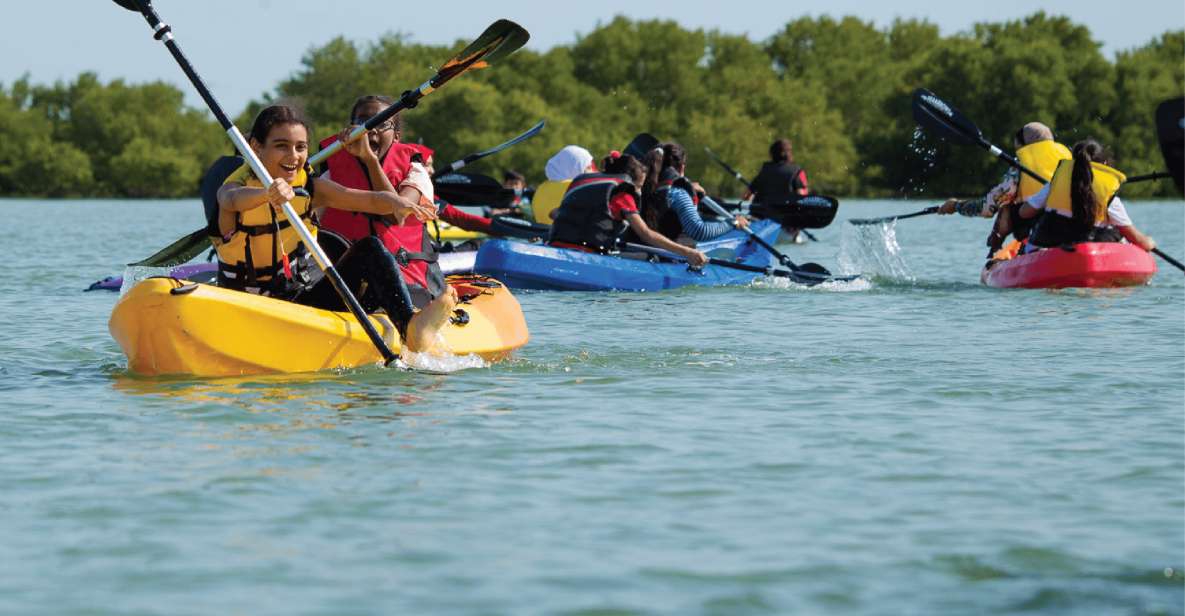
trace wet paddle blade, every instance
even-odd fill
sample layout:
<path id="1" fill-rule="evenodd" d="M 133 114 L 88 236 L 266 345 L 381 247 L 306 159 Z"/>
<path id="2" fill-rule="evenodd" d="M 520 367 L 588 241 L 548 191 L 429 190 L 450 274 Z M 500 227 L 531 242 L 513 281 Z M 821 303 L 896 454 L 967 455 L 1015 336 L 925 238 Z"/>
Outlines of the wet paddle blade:
<path id="1" fill-rule="evenodd" d="M 917 123 L 935 136 L 960 144 L 978 145 L 985 141 L 978 127 L 951 105 L 928 90 L 919 87 L 913 94 L 912 104 L 913 116 Z"/>
<path id="2" fill-rule="evenodd" d="M 518 50 L 529 40 L 529 33 L 519 25 L 509 20 L 501 19 L 490 26 L 474 41 L 442 66 L 432 80 L 433 88 L 469 70 L 484 68 Z"/>
<path id="3" fill-rule="evenodd" d="M 141 12 L 141 8 L 135 0 L 114 0 L 116 4 L 128 10 L 136 12 Z M 151 0 L 142 0 L 146 6 L 151 4 Z"/>
<path id="4" fill-rule="evenodd" d="M 206 226 L 195 231 L 183 237 L 149 257 L 134 263 L 129 263 L 128 266 L 159 267 L 169 267 L 186 263 L 206 250 L 211 246 Z"/>
<path id="5" fill-rule="evenodd" d="M 1185 194 L 1185 150 L 1185 98 L 1177 98 L 1164 101 L 1158 107 L 1156 111 L 1156 121 L 1158 138 L 1166 166 L 1172 177 L 1179 191 Z"/>

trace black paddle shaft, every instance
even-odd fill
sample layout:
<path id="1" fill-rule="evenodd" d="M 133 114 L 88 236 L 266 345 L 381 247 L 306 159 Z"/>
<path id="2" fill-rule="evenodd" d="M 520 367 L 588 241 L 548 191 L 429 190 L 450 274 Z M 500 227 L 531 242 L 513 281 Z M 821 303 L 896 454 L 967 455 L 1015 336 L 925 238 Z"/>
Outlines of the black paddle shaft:
<path id="1" fill-rule="evenodd" d="M 170 26 L 164 24 L 151 5 L 151 0 L 117 0 L 117 3 L 126 8 L 130 8 L 127 3 L 132 2 L 154 31 L 154 38 L 163 42 L 174 58 L 201 96 L 224 130 L 238 134 L 236 129 L 174 40 Z M 334 288 L 354 316 L 360 323 L 368 337 L 382 356 L 386 364 L 390 364 L 399 358 L 387 345 L 355 297 L 334 267 L 328 262 L 323 263 L 319 261 Z M 232 138 L 237 148 L 242 146 L 241 136 L 237 139 Z M 254 153 L 249 150 L 241 153 L 246 157 L 251 157 Z M 315 251 L 317 247 L 308 247 Z"/>
<path id="2" fill-rule="evenodd" d="M 933 206 L 917 212 L 907 214 L 868 219 L 851 219 L 847 222 L 854 225 L 861 225 L 878 224 L 886 222 L 917 217 L 936 213 L 940 210 L 938 206 Z"/>
<path id="3" fill-rule="evenodd" d="M 709 148 L 705 147 L 705 151 L 712 159 L 729 173 L 733 175 L 736 179 L 746 186 L 751 192 L 755 192 L 751 183 L 741 174 L 720 158 Z"/>

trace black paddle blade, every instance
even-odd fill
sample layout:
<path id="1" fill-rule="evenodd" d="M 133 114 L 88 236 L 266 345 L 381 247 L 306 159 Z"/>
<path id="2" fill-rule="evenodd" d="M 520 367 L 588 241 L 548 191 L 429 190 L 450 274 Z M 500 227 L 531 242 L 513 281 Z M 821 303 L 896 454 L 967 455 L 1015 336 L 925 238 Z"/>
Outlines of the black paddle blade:
<path id="1" fill-rule="evenodd" d="M 485 68 L 492 63 L 509 55 L 523 46 L 529 39 L 529 33 L 519 25 L 509 20 L 501 19 L 490 26 L 474 41 L 442 66 L 432 80 L 433 88 L 469 70 Z"/>
<path id="2" fill-rule="evenodd" d="M 957 143 L 977 145 L 984 141 L 982 134 L 978 127 L 951 105 L 933 93 L 923 88 L 919 88 L 913 93 L 912 108 L 915 121 L 925 129 L 937 136 Z"/>
<path id="3" fill-rule="evenodd" d="M 494 216 L 491 221 L 490 232 L 493 235 L 531 240 L 543 240 L 549 236 L 550 226 L 532 222 L 517 218 L 506 216 Z"/>
<path id="4" fill-rule="evenodd" d="M 455 205 L 506 207 L 512 204 L 515 194 L 513 190 L 504 188 L 495 178 L 483 174 L 454 172 L 433 178 L 435 193 L 437 197 Z"/>
<path id="5" fill-rule="evenodd" d="M 135 0 L 114 0 L 115 3 L 128 10 L 136 12 L 142 12 L 140 3 Z M 141 1 L 145 7 L 151 4 L 151 0 L 141 0 Z"/>
<path id="6" fill-rule="evenodd" d="M 1166 165 L 1179 191 L 1185 194 L 1185 150 L 1185 98 L 1177 98 L 1164 101 L 1158 107 L 1156 111 L 1156 123 L 1159 143 Z"/>
<path id="7" fill-rule="evenodd" d="M 640 160 L 644 158 L 647 153 L 660 145 L 660 141 L 655 137 L 648 133 L 639 133 L 621 152 L 631 156 Z"/>
<path id="8" fill-rule="evenodd" d="M 809 195 L 794 199 L 786 203 L 780 204 L 754 203 L 750 209 L 750 213 L 759 218 L 768 218 L 778 221 L 784 228 L 811 229 L 824 228 L 832 223 L 838 211 L 839 203 L 835 198 L 822 195 Z"/>

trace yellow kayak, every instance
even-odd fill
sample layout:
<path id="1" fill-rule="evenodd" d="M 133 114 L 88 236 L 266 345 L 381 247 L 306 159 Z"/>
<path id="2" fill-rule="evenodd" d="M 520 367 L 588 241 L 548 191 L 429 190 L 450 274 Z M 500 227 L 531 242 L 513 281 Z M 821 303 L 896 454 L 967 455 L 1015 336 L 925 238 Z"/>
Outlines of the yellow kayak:
<path id="1" fill-rule="evenodd" d="M 109 322 L 109 330 L 128 358 L 129 371 L 143 375 L 177 374 L 210 377 L 306 372 L 378 364 L 382 358 L 351 313 L 323 310 L 267 297 L 169 278 L 150 278 L 136 285 L 116 304 Z M 491 362 L 501 359 L 528 342 L 529 334 L 519 303 L 505 286 L 493 279 L 477 276 L 457 276 L 447 279 L 460 298 L 455 315 L 441 331 L 447 346 L 457 355 L 475 354 Z M 369 316 L 394 352 L 400 353 L 399 334 L 384 314 Z"/>

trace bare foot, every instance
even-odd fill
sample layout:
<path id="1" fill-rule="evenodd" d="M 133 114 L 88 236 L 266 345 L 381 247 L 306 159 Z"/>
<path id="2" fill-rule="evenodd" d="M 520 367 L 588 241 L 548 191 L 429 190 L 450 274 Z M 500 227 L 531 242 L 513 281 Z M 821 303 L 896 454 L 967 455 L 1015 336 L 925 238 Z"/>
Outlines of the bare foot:
<path id="1" fill-rule="evenodd" d="M 431 302 L 412 317 L 408 324 L 405 345 L 409 351 L 442 354 L 449 352 L 448 348 L 441 348 L 441 341 L 438 335 L 441 328 L 446 325 L 456 306 L 458 299 L 453 288 L 449 287 L 445 293 Z"/>

